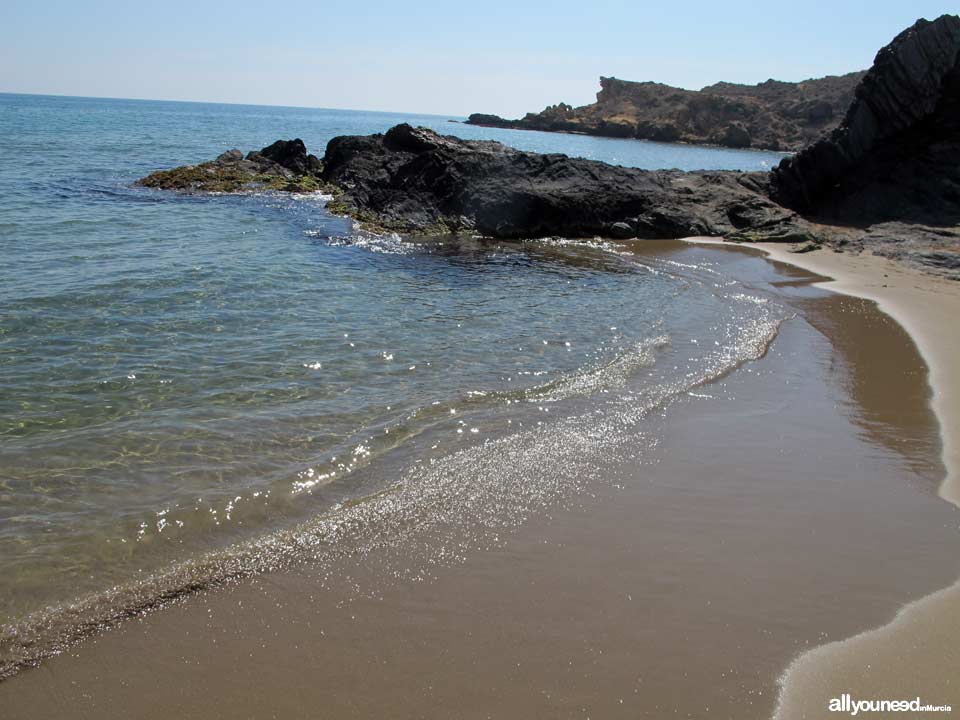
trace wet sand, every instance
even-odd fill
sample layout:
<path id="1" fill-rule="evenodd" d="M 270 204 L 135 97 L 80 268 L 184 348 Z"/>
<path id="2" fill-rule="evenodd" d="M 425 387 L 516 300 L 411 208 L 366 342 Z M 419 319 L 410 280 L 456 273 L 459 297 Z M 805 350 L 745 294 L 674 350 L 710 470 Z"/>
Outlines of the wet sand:
<path id="1" fill-rule="evenodd" d="M 960 706 L 960 580 L 952 585 L 904 606 L 884 625 L 845 640 L 824 645 L 797 658 L 784 673 L 782 695 L 775 717 L 781 720 L 824 717 L 823 700 L 847 692 L 859 699 L 920 699 L 926 704 Z M 931 405 L 939 420 L 945 476 L 939 490 L 943 498 L 960 507 L 960 328 L 960 288 L 957 284 L 927 276 L 888 260 L 867 254 L 853 256 L 824 250 L 797 256 L 782 246 L 763 243 L 761 250 L 776 260 L 793 264 L 833 279 L 820 285 L 840 293 L 871 299 L 910 333 L 928 366 L 933 395 Z"/>
<path id="2" fill-rule="evenodd" d="M 951 584 L 960 574 L 958 510 L 937 495 L 944 476 L 939 428 L 932 413 L 923 362 L 906 331 L 863 300 L 809 288 L 810 274 L 784 266 L 769 278 L 803 315 L 786 323 L 766 356 L 666 409 L 650 444 L 634 457 L 612 458 L 601 481 L 571 503 L 527 523 L 488 548 L 475 548 L 455 562 L 425 565 L 390 547 L 328 566 L 271 574 L 197 596 L 114 630 L 0 684 L 4 718 L 71 717 L 215 718 L 266 717 L 672 717 L 767 718 L 777 709 L 779 673 L 800 655 L 785 678 L 781 717 L 827 717 L 822 677 L 849 680 L 844 690 L 857 694 L 859 651 L 849 642 L 825 646 L 843 651 L 800 653 L 885 625 L 904 604 Z M 934 647 L 901 623 L 922 655 L 920 669 L 896 679 L 908 694 L 960 706 L 960 692 L 943 698 L 919 683 L 948 675 L 953 664 L 933 673 Z M 767 263 L 733 250 L 726 261 L 761 284 Z M 659 242 L 643 249 L 688 260 L 696 248 Z M 914 659 L 902 643 L 890 661 Z M 919 603 L 957 607 L 940 595 Z M 947 357 L 930 367 L 948 371 Z"/>

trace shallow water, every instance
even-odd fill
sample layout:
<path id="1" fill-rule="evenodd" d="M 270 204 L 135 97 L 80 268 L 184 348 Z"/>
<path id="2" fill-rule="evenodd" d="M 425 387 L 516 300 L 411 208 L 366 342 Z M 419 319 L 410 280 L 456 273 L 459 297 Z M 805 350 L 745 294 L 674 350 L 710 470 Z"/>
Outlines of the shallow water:
<path id="1" fill-rule="evenodd" d="M 5 270 L 0 301 L 0 619 L 9 623 L 77 599 L 69 623 L 96 620 L 192 584 L 267 568 L 333 544 L 363 524 L 363 541 L 395 539 L 430 507 L 437 523 L 469 518 L 506 526 L 588 481 L 590 469 L 619 443 L 638 441 L 637 423 L 645 413 L 762 353 L 791 308 L 739 282 L 708 258 L 694 264 L 632 255 L 614 244 L 555 240 L 510 245 L 469 241 L 445 245 L 357 234 L 344 219 L 330 216 L 321 196 L 188 197 L 131 187 L 132 180 L 154 169 L 207 158 L 229 147 L 258 148 L 279 137 L 301 136 L 317 154 L 332 135 L 382 131 L 401 120 L 468 137 L 494 138 L 527 149 L 561 152 L 645 167 L 760 169 L 777 161 L 779 155 L 464 126 L 439 118 L 339 111 L 0 95 L 0 137 L 10 162 L 0 166 L 0 252 Z M 455 468 L 481 467 L 475 486 L 448 484 Z M 64 610 L 52 610 L 34 630 L 63 622 Z"/>
<path id="2" fill-rule="evenodd" d="M 678 394 L 646 374 L 672 370 L 661 348 L 615 376 L 614 391 L 548 406 L 565 415 L 408 466 L 387 491 L 272 536 L 273 550 L 284 548 L 312 561 L 227 585 L 147 614 L 0 684 L 0 704 L 10 717 L 296 717 L 320 707 L 333 717 L 454 717 L 769 718 L 775 707 L 778 675 L 798 651 L 881 624 L 905 601 L 953 580 L 958 572 L 956 510 L 935 495 L 943 470 L 922 362 L 909 336 L 868 302 L 810 289 L 808 275 L 735 251 L 659 242 L 634 244 L 639 260 L 737 278 L 741 290 L 796 309 L 760 358 L 754 353 L 736 372 Z M 827 696 L 815 696 L 806 717 L 827 717 Z M 941 671 L 922 663 L 909 671 L 924 676 Z M 552 386 L 569 401 L 570 383 Z"/>

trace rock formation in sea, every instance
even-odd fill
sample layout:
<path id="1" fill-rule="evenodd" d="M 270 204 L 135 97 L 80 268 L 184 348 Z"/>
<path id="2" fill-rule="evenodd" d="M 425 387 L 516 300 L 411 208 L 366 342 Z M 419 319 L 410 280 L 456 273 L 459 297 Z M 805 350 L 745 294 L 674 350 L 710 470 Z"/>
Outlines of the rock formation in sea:
<path id="1" fill-rule="evenodd" d="M 328 207 L 371 228 L 418 235 L 470 234 L 505 239 L 546 237 L 676 238 L 704 234 L 742 241 L 785 241 L 855 250 L 867 249 L 960 280 L 960 17 L 945 15 L 934 21 L 920 20 L 883 48 L 856 88 L 855 97 L 839 126 L 769 173 L 725 171 L 648 171 L 559 155 L 524 152 L 490 141 L 468 141 L 403 124 L 375 136 L 339 136 L 329 142 L 322 162 L 306 154 L 305 148 L 277 143 L 245 158 L 235 150 L 211 162 L 153 174 L 139 182 L 155 188 L 217 189 L 231 182 L 241 189 L 266 185 L 283 189 L 321 188 L 335 195 Z"/>
<path id="2" fill-rule="evenodd" d="M 490 142 L 470 142 L 398 125 L 383 136 L 334 138 L 324 158 L 323 179 L 342 189 L 336 208 L 363 221 L 404 232 L 471 232 L 503 238 L 532 237 L 547 235 L 659 238 L 701 234 L 744 240 L 801 240 L 855 250 L 868 247 L 875 253 L 907 261 L 954 278 L 960 275 L 960 17 L 945 15 L 934 21 L 920 20 L 882 49 L 856 88 L 855 98 L 838 127 L 769 173 L 647 171 L 614 167 L 586 160 L 521 152 Z"/>
<path id="3" fill-rule="evenodd" d="M 372 227 L 412 234 L 470 233 L 504 239 L 531 238 L 560 235 L 570 237 L 671 238 L 694 235 L 727 235 L 745 227 L 766 227 L 773 235 L 796 215 L 767 198 L 767 173 L 652 171 L 621 167 L 557 154 L 540 154 L 520 151 L 495 142 L 463 140 L 402 123 L 382 135 L 337 137 L 329 142 L 324 159 L 323 180 L 341 190 L 331 209 L 352 216 Z"/>
<path id="4" fill-rule="evenodd" d="M 245 157 L 239 149 L 228 150 L 212 161 L 155 172 L 137 181 L 139 185 L 152 188 L 202 192 L 236 192 L 241 190 L 272 189 L 288 191 L 311 191 L 319 189 L 320 160 L 315 156 L 307 153 L 303 141 L 298 138 L 291 140 L 279 140 L 258 151 L 251 151 Z"/>
<path id="5" fill-rule="evenodd" d="M 753 147 L 775 150 L 796 151 L 837 125 L 853 98 L 854 89 L 864 72 L 806 80 L 797 83 L 768 80 L 754 86 L 722 82 L 693 91 L 654 82 L 636 82 L 600 77 L 601 88 L 595 103 L 576 108 L 564 103 L 550 106 L 538 113 L 529 113 L 521 119 L 511 120 L 488 114 L 474 113 L 467 119 L 468 124 L 506 128 L 582 133 L 592 135 L 727 146 L 737 148 Z"/>

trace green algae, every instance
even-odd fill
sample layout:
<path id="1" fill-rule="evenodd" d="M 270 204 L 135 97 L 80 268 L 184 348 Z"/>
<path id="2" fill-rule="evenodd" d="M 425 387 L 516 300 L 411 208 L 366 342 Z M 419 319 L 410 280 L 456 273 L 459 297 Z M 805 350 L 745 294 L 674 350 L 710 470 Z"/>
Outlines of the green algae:
<path id="1" fill-rule="evenodd" d="M 220 193 L 233 193 L 254 190 L 274 190 L 286 192 L 313 192 L 325 190 L 327 186 L 315 175 L 307 174 L 292 177 L 275 174 L 254 173 L 235 166 L 214 162 L 207 162 L 201 164 L 184 166 L 155 172 L 137 181 L 137 185 L 158 189 Z"/>
<path id="2" fill-rule="evenodd" d="M 137 181 L 137 185 L 166 190 L 201 190 L 211 192 L 237 192 L 246 185 L 255 182 L 256 176 L 238 169 L 211 163 L 204 163 L 199 165 L 178 167 L 170 170 L 157 171 Z"/>

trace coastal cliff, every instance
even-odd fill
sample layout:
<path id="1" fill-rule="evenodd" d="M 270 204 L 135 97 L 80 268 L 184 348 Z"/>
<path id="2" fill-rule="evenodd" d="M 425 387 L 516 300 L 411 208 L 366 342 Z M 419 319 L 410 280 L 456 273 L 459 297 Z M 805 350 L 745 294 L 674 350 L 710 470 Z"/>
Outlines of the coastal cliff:
<path id="1" fill-rule="evenodd" d="M 595 103 L 575 108 L 562 102 L 516 120 L 480 113 L 470 115 L 467 124 L 508 128 L 580 133 L 594 135 L 744 148 L 749 147 L 787 151 L 796 151 L 837 126 L 853 99 L 854 89 L 865 73 L 855 72 L 794 83 L 768 80 L 754 86 L 720 82 L 695 92 L 655 82 L 636 82 L 600 77 L 601 88 Z"/>

